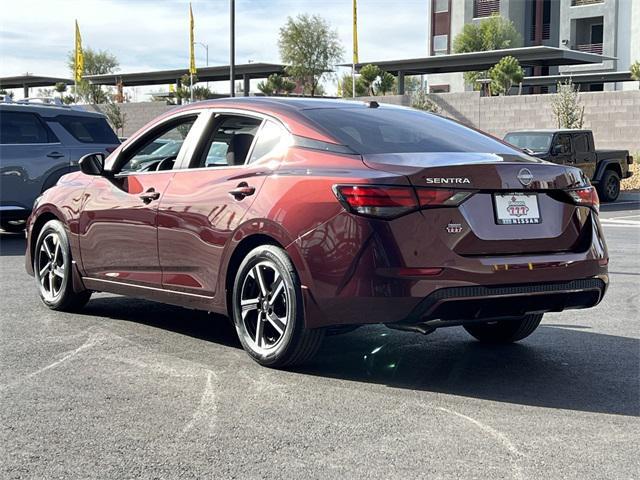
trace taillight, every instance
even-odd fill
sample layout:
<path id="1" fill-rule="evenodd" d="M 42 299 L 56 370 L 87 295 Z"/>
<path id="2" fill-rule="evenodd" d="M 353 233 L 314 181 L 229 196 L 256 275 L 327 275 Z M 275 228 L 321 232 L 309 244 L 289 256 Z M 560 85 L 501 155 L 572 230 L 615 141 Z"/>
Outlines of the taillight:
<path id="1" fill-rule="evenodd" d="M 596 189 L 592 186 L 581 188 L 576 190 L 572 190 L 568 191 L 575 204 L 581 206 L 586 206 L 592 208 L 597 212 L 599 212 L 599 206 L 600 204 L 598 195 Z"/>
<path id="2" fill-rule="evenodd" d="M 414 188 L 410 186 L 356 185 L 335 185 L 334 191 L 338 199 L 346 209 L 352 213 L 367 216 L 384 218 L 388 219 L 397 217 L 422 208 L 452 206 L 457 206 L 473 192 L 444 189 Z"/>

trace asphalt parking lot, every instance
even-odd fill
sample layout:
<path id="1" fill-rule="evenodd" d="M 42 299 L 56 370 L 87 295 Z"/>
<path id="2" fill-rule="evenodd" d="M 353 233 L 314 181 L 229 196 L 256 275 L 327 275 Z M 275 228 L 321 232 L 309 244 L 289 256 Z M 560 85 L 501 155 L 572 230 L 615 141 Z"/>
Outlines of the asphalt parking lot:
<path id="1" fill-rule="evenodd" d="M 603 207 L 602 217 L 611 256 L 611 285 L 606 299 L 593 310 L 548 314 L 539 330 L 520 344 L 492 348 L 478 344 L 460 328 L 444 329 L 426 337 L 373 326 L 328 339 L 312 364 L 294 371 L 277 371 L 259 367 L 242 351 L 232 328 L 223 318 L 169 306 L 103 294 L 96 295 L 82 314 L 53 313 L 40 305 L 31 277 L 24 272 L 22 236 L 0 234 L 0 478 L 35 478 L 492 478 L 589 478 L 628 479 L 640 477 L 640 194 Z"/>

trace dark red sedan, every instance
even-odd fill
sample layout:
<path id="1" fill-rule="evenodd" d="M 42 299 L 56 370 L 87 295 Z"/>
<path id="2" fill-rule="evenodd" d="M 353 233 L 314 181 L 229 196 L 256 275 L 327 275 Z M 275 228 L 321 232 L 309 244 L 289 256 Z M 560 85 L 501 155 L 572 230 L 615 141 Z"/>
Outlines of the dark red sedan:
<path id="1" fill-rule="evenodd" d="M 74 310 L 84 306 L 94 291 L 112 292 L 231 315 L 244 349 L 259 363 L 270 366 L 292 365 L 312 357 L 326 332 L 346 331 L 362 324 L 383 323 L 392 328 L 427 333 L 444 326 L 461 325 L 480 341 L 512 343 L 534 332 L 544 313 L 596 306 L 606 291 L 608 254 L 598 219 L 598 196 L 579 169 L 541 161 L 482 133 L 436 115 L 405 108 L 366 103 L 300 99 L 244 98 L 195 103 L 166 113 L 130 138 L 105 160 L 99 153 L 83 158 L 80 172 L 68 175 L 37 200 L 28 224 L 27 270 L 34 275 L 43 302 L 51 309 Z M 157 141 L 181 143 L 179 153 L 166 156 L 149 155 L 145 147 Z"/>

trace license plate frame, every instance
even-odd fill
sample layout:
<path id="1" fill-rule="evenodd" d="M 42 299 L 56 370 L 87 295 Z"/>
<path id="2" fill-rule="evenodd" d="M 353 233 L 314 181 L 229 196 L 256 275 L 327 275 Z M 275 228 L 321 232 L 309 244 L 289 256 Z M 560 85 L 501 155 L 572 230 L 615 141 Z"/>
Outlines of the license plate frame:
<path id="1" fill-rule="evenodd" d="M 496 224 L 501 225 L 525 225 L 538 224 L 542 223 L 542 217 L 540 212 L 538 195 L 535 193 L 511 192 L 507 193 L 493 193 L 494 215 Z"/>

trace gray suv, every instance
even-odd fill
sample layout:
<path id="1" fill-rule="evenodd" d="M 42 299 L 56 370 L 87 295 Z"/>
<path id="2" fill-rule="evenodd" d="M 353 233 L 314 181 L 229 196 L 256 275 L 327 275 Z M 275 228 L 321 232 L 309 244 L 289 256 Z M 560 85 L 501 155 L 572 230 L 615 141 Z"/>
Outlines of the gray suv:
<path id="1" fill-rule="evenodd" d="M 120 142 L 108 123 L 104 115 L 58 104 L 19 102 L 0 102 L 0 228 L 6 231 L 20 231 L 30 213 L 35 199 L 45 190 L 55 185 L 59 178 L 65 174 L 78 169 L 78 161 L 85 154 L 101 151 L 109 154 Z"/>

